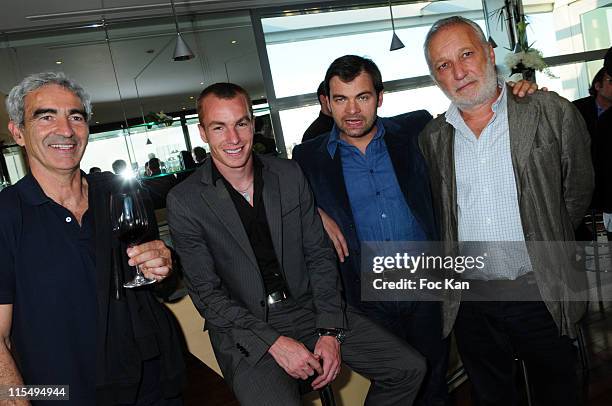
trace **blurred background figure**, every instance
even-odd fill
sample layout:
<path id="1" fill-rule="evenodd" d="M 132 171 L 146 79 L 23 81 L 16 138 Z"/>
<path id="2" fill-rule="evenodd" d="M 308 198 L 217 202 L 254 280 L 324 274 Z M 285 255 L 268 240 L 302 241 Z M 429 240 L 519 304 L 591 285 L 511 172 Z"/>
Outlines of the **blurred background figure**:
<path id="1" fill-rule="evenodd" d="M 325 85 L 325 81 L 322 81 L 317 90 L 317 95 L 321 109 L 318 117 L 307 129 L 303 135 L 302 142 L 305 142 L 331 130 L 334 124 L 334 121 L 328 106 Z"/>
<path id="2" fill-rule="evenodd" d="M 269 116 L 257 116 L 254 118 L 255 122 L 253 145 L 253 151 L 262 155 L 277 155 L 276 145 L 269 120 Z"/>
<path id="3" fill-rule="evenodd" d="M 127 166 L 126 162 L 121 159 L 117 159 L 119 160 L 115 160 L 112 164 L 112 168 L 113 172 L 117 175 L 120 175 L 126 170 Z"/>
<path id="4" fill-rule="evenodd" d="M 207 154 L 206 150 L 202 147 L 198 146 L 193 148 L 193 156 L 196 166 L 197 167 L 201 166 L 203 162 L 207 155 Z"/>
<path id="5" fill-rule="evenodd" d="M 608 240 L 612 241 L 612 166 L 610 162 L 609 155 L 612 149 L 612 48 L 607 52 L 606 63 L 596 74 L 589 89 L 590 96 L 573 101 L 584 119 L 591 137 L 591 150 L 593 166 L 595 173 L 595 190 L 592 197 L 590 216 L 596 216 L 603 211 L 603 220 L 606 227 Z M 584 221 L 576 231 L 576 240 L 588 241 L 596 238 L 596 234 L 589 217 L 588 222 Z"/>
<path id="6" fill-rule="evenodd" d="M 177 183 L 175 176 L 173 174 L 169 174 L 162 176 L 157 176 L 162 174 L 160 160 L 157 158 L 151 158 L 147 163 L 146 176 L 156 178 L 143 179 L 142 182 L 143 187 L 147 189 L 151 198 L 155 210 L 167 207 L 166 206 L 166 197 L 168 193 Z"/>
<path id="7" fill-rule="evenodd" d="M 97 167 L 91 167 L 89 171 L 89 174 L 98 173 L 102 172 L 101 171 L 101 168 Z"/>

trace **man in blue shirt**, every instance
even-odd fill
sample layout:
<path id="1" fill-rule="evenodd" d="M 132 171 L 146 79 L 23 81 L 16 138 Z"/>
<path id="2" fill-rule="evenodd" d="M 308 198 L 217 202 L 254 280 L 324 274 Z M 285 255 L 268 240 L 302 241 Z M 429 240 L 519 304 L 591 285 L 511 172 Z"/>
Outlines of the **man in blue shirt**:
<path id="1" fill-rule="evenodd" d="M 85 175 L 79 167 L 89 136 L 87 121 L 91 114 L 90 98 L 80 86 L 60 73 L 49 72 L 29 76 L 11 91 L 7 100 L 7 109 L 10 117 L 9 128 L 16 143 L 25 148 L 31 173 L 0 194 L 0 385 L 68 385 L 70 399 L 62 404 L 81 406 L 94 405 L 181 405 L 179 395 L 185 376 L 179 337 L 168 312 L 147 289 L 121 290 L 122 281 L 134 276 L 128 265 L 139 265 L 146 277 L 162 280 L 173 267 L 170 250 L 158 238 L 155 224 L 148 230 L 146 242 L 128 249 L 112 236 L 110 228 L 109 198 L 118 178 L 110 174 Z"/>
<path id="2" fill-rule="evenodd" d="M 332 131 L 296 147 L 292 153 L 305 173 L 312 187 L 325 227 L 337 250 L 341 263 L 341 273 L 348 302 L 366 312 L 367 316 L 410 344 L 427 358 L 428 373 L 416 402 L 421 405 L 444 405 L 447 396 L 446 377 L 448 345 L 442 334 L 440 306 L 438 302 L 394 301 L 367 302 L 360 300 L 360 242 L 365 241 L 420 241 L 437 239 L 426 166 L 420 155 L 417 143 L 418 132 L 431 120 L 431 115 L 424 111 L 413 112 L 396 119 L 380 119 L 376 114 L 383 101 L 383 85 L 380 71 L 371 60 L 348 54 L 334 61 L 326 72 L 325 83 L 329 106 L 335 122 Z"/>

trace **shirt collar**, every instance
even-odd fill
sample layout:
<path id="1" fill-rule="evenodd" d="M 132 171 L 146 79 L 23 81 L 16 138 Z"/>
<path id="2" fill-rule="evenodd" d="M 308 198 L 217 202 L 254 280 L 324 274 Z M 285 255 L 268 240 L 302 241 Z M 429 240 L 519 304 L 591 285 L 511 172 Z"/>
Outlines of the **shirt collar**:
<path id="1" fill-rule="evenodd" d="M 456 103 L 451 103 L 445 115 L 446 121 L 450 124 L 456 129 L 460 126 L 465 125 L 465 123 L 459 109 L 455 104 Z M 498 85 L 501 89 L 500 94 L 491 107 L 494 114 L 491 120 L 492 121 L 499 110 L 501 106 L 501 108 L 506 105 L 507 95 L 507 91 L 505 83 L 502 80 L 498 79 Z"/>
<path id="2" fill-rule="evenodd" d="M 52 200 L 47 196 L 45 194 L 35 177 L 30 173 L 20 180 L 16 185 L 28 204 L 35 206 L 44 204 Z"/>
<path id="3" fill-rule="evenodd" d="M 337 149 L 339 145 L 346 147 L 352 147 L 350 144 L 340 138 L 340 132 L 335 123 L 330 133 L 330 136 L 327 145 L 327 150 L 333 160 Z M 385 129 L 383 123 L 381 119 L 377 117 L 374 125 L 376 126 L 376 132 L 372 140 L 372 141 L 380 139 L 385 136 Z"/>
<path id="4" fill-rule="evenodd" d="M 34 176 L 30 173 L 23 178 L 15 185 L 23 196 L 28 204 L 35 206 L 41 205 L 53 201 L 44 192 L 42 188 Z M 81 176 L 87 180 L 88 176 L 81 170 Z"/>
<path id="5" fill-rule="evenodd" d="M 213 159 L 211 157 L 211 172 L 213 184 L 216 186 L 217 184 L 217 180 L 222 179 L 223 177 L 216 166 Z M 253 154 L 253 163 L 255 171 L 256 174 L 261 172 L 260 171 L 262 167 L 263 169 L 263 165 L 259 157 L 255 154 Z"/>

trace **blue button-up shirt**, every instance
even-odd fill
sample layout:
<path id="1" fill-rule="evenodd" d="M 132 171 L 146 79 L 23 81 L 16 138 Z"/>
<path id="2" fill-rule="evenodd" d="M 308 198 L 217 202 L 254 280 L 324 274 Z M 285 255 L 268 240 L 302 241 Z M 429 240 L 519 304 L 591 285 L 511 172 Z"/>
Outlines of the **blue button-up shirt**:
<path id="1" fill-rule="evenodd" d="M 364 154 L 356 147 L 341 139 L 338 129 L 335 125 L 331 132 L 327 147 L 329 153 L 333 158 L 339 148 L 345 184 L 355 223 L 358 236 L 361 241 L 419 241 L 426 240 L 425 232 L 412 213 L 402 193 L 384 140 L 385 129 L 380 119 L 376 123 L 376 134 L 368 145 Z"/>

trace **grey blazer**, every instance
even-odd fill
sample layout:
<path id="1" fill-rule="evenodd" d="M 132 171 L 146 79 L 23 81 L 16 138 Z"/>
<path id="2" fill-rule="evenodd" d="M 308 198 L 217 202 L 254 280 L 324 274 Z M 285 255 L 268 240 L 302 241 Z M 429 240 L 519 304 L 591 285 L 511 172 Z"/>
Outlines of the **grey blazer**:
<path id="1" fill-rule="evenodd" d="M 574 325 L 582 316 L 585 310 L 586 292 L 571 292 L 567 286 L 584 287 L 584 274 L 569 271 L 563 275 L 563 283 L 559 283 L 559 269 L 571 269 L 575 262 L 574 230 L 580 223 L 589 206 L 594 186 L 594 178 L 590 152 L 590 138 L 583 119 L 578 111 L 570 102 L 553 92 L 538 92 L 522 99 L 514 97 L 509 89 L 508 94 L 508 115 L 512 161 L 516 181 L 521 220 L 526 241 L 566 241 L 567 247 L 566 255 L 561 257 L 548 254 L 542 250 L 528 250 L 540 292 L 561 333 L 574 337 Z M 458 236 L 456 182 L 454 170 L 454 129 L 441 114 L 422 131 L 419 141 L 424 157 L 428 163 L 435 209 L 442 241 L 457 241 Z M 457 299 L 444 308 L 445 332 L 450 332 L 459 306 Z"/>
<path id="2" fill-rule="evenodd" d="M 267 322 L 267 307 L 263 282 L 250 242 L 229 194 L 222 182 L 212 183 L 211 161 L 208 157 L 203 165 L 192 175 L 172 190 L 167 198 L 168 218 L 173 243 L 181 261 L 192 301 L 206 321 L 215 354 L 226 380 L 232 382 L 233 373 L 240 362 L 244 360 L 252 365 L 256 364 L 280 335 Z M 335 255 L 315 208 L 313 196 L 297 162 L 272 157 L 258 156 L 263 165 L 263 200 L 275 251 L 292 297 L 302 306 L 316 312 L 316 328 L 346 328 L 345 313 Z"/>

